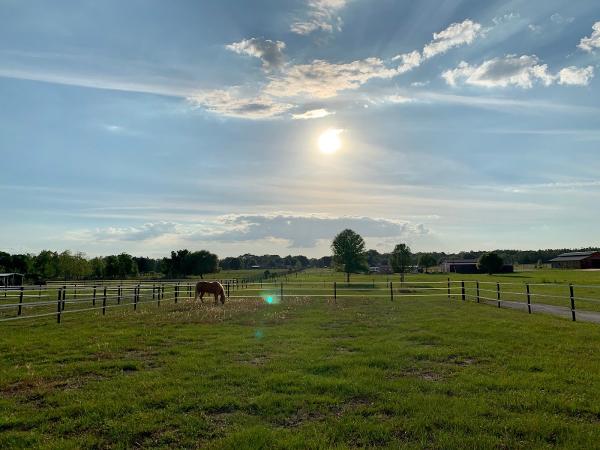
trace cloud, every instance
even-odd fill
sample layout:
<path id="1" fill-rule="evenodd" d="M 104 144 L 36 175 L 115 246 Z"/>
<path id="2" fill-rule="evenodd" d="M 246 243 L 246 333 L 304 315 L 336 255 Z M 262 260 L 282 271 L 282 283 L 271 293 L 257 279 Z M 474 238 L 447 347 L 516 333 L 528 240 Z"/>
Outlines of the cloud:
<path id="1" fill-rule="evenodd" d="M 409 53 L 398 55 L 393 58 L 392 57 L 392 61 L 401 60 L 402 64 L 397 69 L 398 73 L 401 74 L 409 71 L 417 67 L 421 64 L 422 60 L 421 54 L 417 50 Z"/>
<path id="2" fill-rule="evenodd" d="M 245 39 L 239 42 L 233 43 L 226 46 L 227 49 L 239 54 L 247 55 L 258 58 L 262 61 L 263 68 L 268 71 L 281 68 L 283 66 L 285 58 L 283 52 L 286 46 L 285 42 L 268 40 L 257 38 L 253 38 L 249 39 Z"/>
<path id="3" fill-rule="evenodd" d="M 311 248 L 316 246 L 319 240 L 331 240 L 338 233 L 346 228 L 351 228 L 366 238 L 402 238 L 426 235 L 430 231 L 422 224 L 390 219 L 360 217 L 337 217 L 314 214 L 304 215 L 281 213 L 274 214 L 230 215 L 217 217 L 194 223 L 183 224 L 168 222 L 147 223 L 139 226 L 98 228 L 70 233 L 70 237 L 78 240 L 113 241 L 147 241 L 159 238 L 192 242 L 215 242 L 228 243 L 267 240 L 280 240 L 287 241 L 291 247 Z"/>
<path id="4" fill-rule="evenodd" d="M 534 83 L 538 81 L 547 86 L 553 83 L 554 78 L 548 71 L 547 65 L 539 63 L 539 59 L 534 55 L 531 56 L 525 55 L 519 57 L 515 55 L 506 55 L 508 56 L 494 58 L 485 62 L 478 66 L 472 66 L 465 62 L 461 62 L 456 69 L 445 71 L 442 76 L 450 86 L 456 86 L 458 82 L 462 81 L 466 84 L 484 87 L 502 87 L 515 86 L 527 89 L 532 87 Z"/>
<path id="5" fill-rule="evenodd" d="M 558 13 L 554 13 L 550 18 L 550 20 L 556 24 L 560 25 L 563 24 L 568 24 L 573 22 L 574 21 L 574 17 L 565 17 Z"/>
<path id="6" fill-rule="evenodd" d="M 297 114 L 292 114 L 292 118 L 296 120 L 302 120 L 317 119 L 325 117 L 331 115 L 335 114 L 335 112 L 329 111 L 326 109 L 315 109 L 313 110 L 309 110 L 303 113 Z"/>
<path id="7" fill-rule="evenodd" d="M 452 48 L 466 44 L 470 44 L 478 37 L 484 34 L 485 31 L 480 24 L 468 19 L 460 23 L 454 23 L 444 30 L 433 35 L 434 39 L 427 45 L 423 48 L 423 58 L 428 59 L 439 54 L 443 54 Z"/>
<path id="8" fill-rule="evenodd" d="M 290 30 L 294 33 L 302 35 L 307 35 L 317 31 L 330 32 L 337 31 L 341 31 L 342 25 L 342 19 L 338 14 L 347 5 L 347 0 L 308 0 L 308 11 L 305 19 L 294 22 L 291 26 Z"/>
<path id="9" fill-rule="evenodd" d="M 587 86 L 590 82 L 594 75 L 594 66 L 589 66 L 585 68 L 578 68 L 574 66 L 569 66 L 571 67 L 563 68 L 558 74 L 558 83 L 562 85 L 568 85 Z"/>
<path id="10" fill-rule="evenodd" d="M 392 61 L 400 60 L 401 64 L 397 69 L 398 74 L 402 74 L 412 70 L 420 66 L 424 60 L 446 52 L 452 48 L 472 43 L 478 37 L 484 35 L 485 31 L 480 24 L 468 19 L 460 23 L 453 23 L 443 31 L 433 34 L 433 40 L 423 48 L 422 53 L 417 50 L 407 53 L 398 55 L 392 58 Z"/>
<path id="11" fill-rule="evenodd" d="M 201 92 L 189 97 L 188 100 L 193 104 L 202 107 L 208 111 L 222 116 L 249 119 L 264 119 L 271 118 L 278 116 L 294 107 L 294 105 L 282 102 L 279 102 L 268 96 L 260 94 L 256 96 L 245 96 L 236 88 L 232 88 L 225 90 L 216 90 Z"/>
<path id="12" fill-rule="evenodd" d="M 73 234 L 73 238 L 78 235 L 81 239 L 91 239 L 101 241 L 141 241 L 154 239 L 169 234 L 177 233 L 177 224 L 170 222 L 158 222 L 156 223 L 147 223 L 137 227 L 118 227 L 98 228 L 92 231 L 77 232 Z"/>
<path id="13" fill-rule="evenodd" d="M 430 233 L 422 224 L 414 224 L 410 222 L 385 219 L 374 219 L 366 217 L 334 217 L 318 215 L 299 215 L 275 214 L 273 215 L 240 215 L 223 218 L 223 224 L 232 229 L 211 235 L 209 239 L 226 242 L 231 241 L 247 241 L 267 239 L 282 239 L 288 241 L 291 247 L 311 248 L 317 245 L 317 241 L 325 239 L 329 240 L 345 228 L 350 228 L 367 238 L 419 236 Z"/>
<path id="14" fill-rule="evenodd" d="M 596 22 L 593 26 L 593 30 L 592 34 L 588 37 L 582 38 L 578 46 L 578 48 L 588 52 L 592 52 L 595 48 L 596 49 L 600 48 L 600 22 Z"/>
<path id="15" fill-rule="evenodd" d="M 520 56 L 510 55 L 504 57 L 494 58 L 485 62 L 478 66 L 473 66 L 463 61 L 456 69 L 445 71 L 442 76 L 450 86 L 455 86 L 460 82 L 471 85 L 490 88 L 514 86 L 526 89 L 532 88 L 536 82 L 541 82 L 544 86 L 549 86 L 556 82 L 562 85 L 573 85 L 584 86 L 588 85 L 594 74 L 594 68 L 590 66 L 585 68 L 578 68 L 574 66 L 564 68 L 554 75 L 549 72 L 547 64 L 540 64 L 539 58 L 534 55 L 526 55 Z"/>
<path id="16" fill-rule="evenodd" d="M 343 64 L 336 64 L 321 60 L 316 60 L 311 63 L 292 66 L 280 77 L 272 77 L 264 92 L 275 97 L 288 97 L 303 96 L 322 99 L 336 96 L 340 91 L 356 89 L 370 80 L 375 78 L 388 79 L 397 75 L 397 71 L 386 67 L 383 61 L 378 58 L 369 58 Z"/>

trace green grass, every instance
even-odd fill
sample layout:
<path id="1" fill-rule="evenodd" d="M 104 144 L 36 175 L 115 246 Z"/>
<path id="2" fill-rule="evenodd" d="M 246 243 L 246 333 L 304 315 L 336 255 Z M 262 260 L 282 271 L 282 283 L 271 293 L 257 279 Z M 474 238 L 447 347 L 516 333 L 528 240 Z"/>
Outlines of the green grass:
<path id="1" fill-rule="evenodd" d="M 372 299 L 365 297 L 341 298 L 337 303 L 289 297 L 280 304 L 270 306 L 258 300 L 237 299 L 221 307 L 190 304 L 141 305 L 137 313 L 120 309 L 109 310 L 104 318 L 97 313 L 66 314 L 60 327 L 52 319 L 0 324 L 0 448 L 327 448 L 383 446 L 393 448 L 594 448 L 600 438 L 600 355 L 598 349 L 598 326 L 486 306 L 437 298 Z M 331 274 L 304 274 L 312 279 Z"/>

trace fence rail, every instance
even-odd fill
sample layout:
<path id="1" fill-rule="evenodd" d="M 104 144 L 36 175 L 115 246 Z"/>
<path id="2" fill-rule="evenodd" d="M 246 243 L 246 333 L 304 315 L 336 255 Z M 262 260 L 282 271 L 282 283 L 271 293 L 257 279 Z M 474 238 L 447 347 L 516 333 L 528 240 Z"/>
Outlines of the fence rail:
<path id="1" fill-rule="evenodd" d="M 335 302 L 344 299 L 348 301 L 359 298 L 388 299 L 393 302 L 405 298 L 473 301 L 479 303 L 490 303 L 500 307 L 521 307 L 529 313 L 540 311 L 568 314 L 575 321 L 579 312 L 596 315 L 600 323 L 600 285 L 591 285 L 496 282 L 471 280 L 417 281 L 374 281 L 354 282 L 261 280 L 251 282 L 247 280 L 229 279 L 221 281 L 224 286 L 227 297 L 237 302 L 246 299 L 262 299 L 267 303 L 277 303 L 288 297 L 301 297 Z M 154 304 L 158 307 L 166 303 L 174 303 L 195 298 L 195 284 L 189 280 L 181 281 L 174 280 L 157 282 L 139 281 L 100 280 L 92 283 L 51 283 L 47 285 L 0 287 L 0 322 L 53 317 L 59 324 L 65 314 L 98 311 L 105 315 L 109 309 L 128 308 L 135 312 L 140 305 Z"/>

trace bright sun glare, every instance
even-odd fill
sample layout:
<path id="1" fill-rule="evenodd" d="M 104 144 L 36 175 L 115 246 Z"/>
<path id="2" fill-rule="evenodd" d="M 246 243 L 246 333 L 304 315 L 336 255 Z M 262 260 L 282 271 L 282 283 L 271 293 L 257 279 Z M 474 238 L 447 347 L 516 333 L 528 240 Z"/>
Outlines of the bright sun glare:
<path id="1" fill-rule="evenodd" d="M 342 143 L 339 136 L 343 130 L 339 129 L 328 129 L 321 134 L 318 141 L 319 148 L 322 153 L 327 154 L 333 154 L 337 152 L 341 147 Z"/>

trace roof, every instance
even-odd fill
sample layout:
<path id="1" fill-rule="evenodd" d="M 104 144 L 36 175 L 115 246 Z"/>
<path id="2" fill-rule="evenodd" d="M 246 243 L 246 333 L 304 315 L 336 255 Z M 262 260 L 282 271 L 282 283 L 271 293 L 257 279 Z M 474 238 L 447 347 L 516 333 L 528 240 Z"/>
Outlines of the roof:
<path id="1" fill-rule="evenodd" d="M 464 259 L 462 260 L 448 260 L 442 262 L 445 264 L 477 264 L 479 260 L 475 259 Z"/>
<path id="2" fill-rule="evenodd" d="M 0 273 L 0 277 L 7 277 L 16 275 L 19 276 L 23 277 L 25 275 L 18 273 Z"/>
<path id="3" fill-rule="evenodd" d="M 574 252 L 566 253 L 562 254 L 555 258 L 550 260 L 550 262 L 560 262 L 575 261 L 579 261 L 584 260 L 596 254 L 600 254 L 600 252 L 590 251 L 592 252 Z"/>

